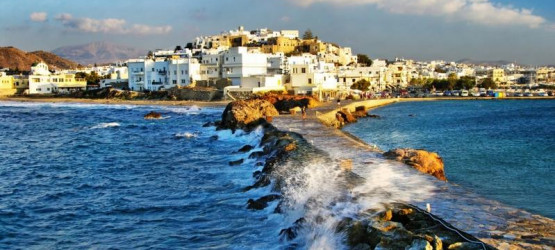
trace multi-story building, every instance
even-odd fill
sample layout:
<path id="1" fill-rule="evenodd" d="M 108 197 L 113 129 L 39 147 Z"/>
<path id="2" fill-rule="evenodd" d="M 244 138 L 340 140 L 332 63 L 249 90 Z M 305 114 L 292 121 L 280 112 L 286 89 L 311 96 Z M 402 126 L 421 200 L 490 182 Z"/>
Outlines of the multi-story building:
<path id="1" fill-rule="evenodd" d="M 137 91 L 149 90 L 153 91 L 175 87 L 187 86 L 196 81 L 201 79 L 200 64 L 196 58 L 171 58 L 153 58 L 129 60 L 128 62 L 129 82 L 129 89 Z"/>
<path id="2" fill-rule="evenodd" d="M 13 76 L 9 76 L 4 72 L 0 72 L 0 96 L 3 96 L 12 95 L 16 93 L 16 89 L 14 83 L 14 78 Z"/>
<path id="3" fill-rule="evenodd" d="M 51 73 L 44 62 L 34 64 L 31 68 L 31 72 L 29 76 L 29 94 L 42 94 L 65 93 L 69 93 L 74 91 L 85 90 L 87 86 L 87 82 L 83 79 L 75 78 L 75 74 L 63 73 Z"/>
<path id="4" fill-rule="evenodd" d="M 505 70 L 503 69 L 497 68 L 493 68 L 495 69 L 491 69 L 488 73 L 488 77 L 489 77 L 495 82 L 499 84 L 500 83 L 504 83 L 506 82 L 505 75 Z"/>
<path id="5" fill-rule="evenodd" d="M 267 73 L 268 64 L 267 55 L 262 53 L 258 50 L 250 50 L 246 47 L 234 47 L 223 53 L 222 60 L 222 68 L 223 70 L 222 77 L 230 79 L 233 85 L 238 86 L 242 77 L 246 77 L 258 75 L 266 75 Z"/>

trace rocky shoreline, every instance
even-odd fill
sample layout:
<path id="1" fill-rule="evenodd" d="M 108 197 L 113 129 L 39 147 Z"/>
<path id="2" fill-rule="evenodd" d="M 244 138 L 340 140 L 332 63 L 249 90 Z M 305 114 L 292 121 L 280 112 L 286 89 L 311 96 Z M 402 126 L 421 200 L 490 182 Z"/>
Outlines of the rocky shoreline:
<path id="1" fill-rule="evenodd" d="M 290 131 L 282 131 L 267 121 L 268 117 L 278 116 L 277 110 L 266 100 L 236 101 L 230 103 L 223 112 L 221 121 L 217 122 L 218 129 L 226 129 L 251 131 L 261 126 L 263 130 L 263 136 L 259 145 L 246 145 L 237 151 L 250 152 L 248 157 L 262 160 L 259 164 L 263 164 L 262 170 L 253 173 L 254 183 L 243 190 L 246 191 L 257 188 L 271 186 L 271 193 L 256 199 L 246 200 L 246 209 L 259 210 L 267 208 L 270 202 L 279 202 L 273 213 L 281 213 L 288 209 L 288 197 L 283 191 L 289 189 L 289 185 L 303 185 L 302 180 L 296 182 L 286 181 L 287 176 L 303 170 L 304 165 L 308 159 L 334 164 L 334 168 L 342 169 L 343 173 L 337 177 L 344 180 L 346 191 L 359 183 L 361 177 L 350 171 L 348 167 L 349 163 L 335 161 L 326 152 L 319 149 L 306 140 L 301 134 Z M 384 205 L 385 209 L 364 211 L 352 218 L 350 217 L 342 218 L 335 226 L 336 233 L 346 235 L 343 243 L 353 249 L 397 249 L 401 248 L 414 249 L 495 249 L 471 235 L 463 232 L 446 222 L 412 205 L 392 202 Z M 309 223 L 319 223 L 309 218 L 299 217 L 290 227 L 281 229 L 280 236 L 285 241 L 293 241 L 304 227 L 310 227 Z M 264 149 L 261 151 L 253 151 L 256 147 Z"/>

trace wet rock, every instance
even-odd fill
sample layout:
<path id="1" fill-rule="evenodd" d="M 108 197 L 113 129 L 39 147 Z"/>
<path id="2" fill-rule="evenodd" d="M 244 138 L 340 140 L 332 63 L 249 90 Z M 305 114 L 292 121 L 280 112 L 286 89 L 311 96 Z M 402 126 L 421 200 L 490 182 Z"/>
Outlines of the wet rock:
<path id="1" fill-rule="evenodd" d="M 227 129 L 244 129 L 248 130 L 264 123 L 268 117 L 278 116 L 279 114 L 273 105 L 268 101 L 256 99 L 249 100 L 240 100 L 229 103 L 222 114 L 222 118 L 220 128 Z"/>
<path id="2" fill-rule="evenodd" d="M 273 194 L 269 195 L 267 195 L 256 200 L 250 199 L 247 202 L 247 208 L 253 210 L 261 210 L 267 207 L 269 202 L 271 202 L 281 198 L 281 195 Z"/>
<path id="3" fill-rule="evenodd" d="M 369 250 L 371 249 L 370 245 L 362 243 L 360 244 L 359 244 L 352 248 L 351 250 Z"/>
<path id="4" fill-rule="evenodd" d="M 230 166 L 234 166 L 242 164 L 244 161 L 244 159 L 238 159 L 240 160 L 230 161 L 229 164 Z"/>
<path id="5" fill-rule="evenodd" d="M 202 125 L 202 127 L 206 127 L 215 126 L 216 125 L 215 122 L 206 122 L 206 123 Z"/>
<path id="6" fill-rule="evenodd" d="M 215 141 L 219 139 L 218 135 L 214 135 L 209 138 L 211 141 Z"/>
<path id="7" fill-rule="evenodd" d="M 483 249 L 482 245 L 480 244 L 473 243 L 469 242 L 459 242 L 452 244 L 446 249 L 453 250 L 472 250 Z"/>
<path id="8" fill-rule="evenodd" d="M 162 118 L 161 114 L 157 112 L 152 111 L 148 113 L 149 114 L 144 115 L 144 119 L 160 119 Z"/>
<path id="9" fill-rule="evenodd" d="M 284 229 L 281 230 L 279 234 L 282 239 L 287 240 L 292 240 L 296 238 L 298 234 L 298 231 L 303 227 L 306 222 L 307 221 L 303 218 L 300 218 L 295 221 L 291 227 Z"/>
<path id="10" fill-rule="evenodd" d="M 249 156 L 248 158 L 251 159 L 260 158 L 265 155 L 264 151 L 254 151 L 256 152 L 252 152 Z"/>
<path id="11" fill-rule="evenodd" d="M 412 244 L 404 249 L 408 250 L 433 250 L 433 248 L 431 244 L 427 241 L 422 239 L 415 239 L 417 240 L 413 240 Z"/>
<path id="12" fill-rule="evenodd" d="M 245 145 L 239 149 L 238 152 L 244 153 L 247 152 L 251 151 L 254 147 L 250 145 Z"/>
<path id="13" fill-rule="evenodd" d="M 391 150 L 383 154 L 386 158 L 396 160 L 404 163 L 414 168 L 423 173 L 429 174 L 435 177 L 440 180 L 445 181 L 447 180 L 445 176 L 444 169 L 444 165 L 441 157 L 437 153 L 429 152 L 422 150 L 403 148 Z"/>

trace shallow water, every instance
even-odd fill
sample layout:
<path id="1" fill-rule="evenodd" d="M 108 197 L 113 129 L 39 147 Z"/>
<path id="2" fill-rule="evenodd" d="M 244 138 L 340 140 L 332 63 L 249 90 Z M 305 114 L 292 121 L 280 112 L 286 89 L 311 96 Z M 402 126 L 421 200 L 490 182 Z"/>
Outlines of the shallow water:
<path id="1" fill-rule="evenodd" d="M 345 127 L 344 129 L 369 143 L 374 144 L 384 150 L 401 147 L 421 148 L 439 153 L 443 157 L 447 177 L 450 182 L 459 184 L 483 196 L 555 219 L 555 211 L 552 206 L 555 202 L 555 174 L 553 162 L 555 155 L 555 100 L 481 100 L 472 101 L 403 102 L 370 111 L 382 117 L 378 119 L 366 119 Z"/>

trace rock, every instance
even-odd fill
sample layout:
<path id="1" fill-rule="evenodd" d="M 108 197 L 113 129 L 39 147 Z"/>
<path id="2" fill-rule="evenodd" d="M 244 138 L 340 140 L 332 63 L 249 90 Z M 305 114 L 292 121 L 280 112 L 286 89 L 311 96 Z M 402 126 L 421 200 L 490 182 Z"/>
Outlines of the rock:
<path id="1" fill-rule="evenodd" d="M 291 110 L 294 109 L 298 112 L 302 108 L 314 107 L 318 105 L 318 101 L 312 97 L 307 96 L 289 95 L 279 95 L 272 94 L 259 97 L 262 99 L 268 101 L 273 104 L 276 109 L 281 113 L 292 113 Z"/>
<path id="2" fill-rule="evenodd" d="M 220 128 L 225 129 L 250 129 L 254 128 L 263 122 L 268 117 L 278 116 L 279 114 L 273 105 L 268 101 L 256 99 L 249 100 L 241 100 L 232 102 L 227 105 L 222 115 L 222 119 L 220 124 Z"/>
<path id="3" fill-rule="evenodd" d="M 295 143 L 291 143 L 287 144 L 288 145 L 284 147 L 285 151 L 292 151 L 297 149 L 297 147 Z"/>
<path id="4" fill-rule="evenodd" d="M 411 245 L 404 248 L 407 250 L 433 250 L 433 248 L 429 242 L 425 240 L 421 239 L 415 239 L 417 240 L 413 240 Z"/>
<path id="5" fill-rule="evenodd" d="M 434 238 L 432 242 L 434 249 L 439 249 L 439 250 L 443 249 L 443 243 L 442 241 L 438 236 L 434 235 Z"/>
<path id="6" fill-rule="evenodd" d="M 384 153 L 383 155 L 387 158 L 399 161 L 411 166 L 421 172 L 429 174 L 435 177 L 440 180 L 445 181 L 447 180 L 445 176 L 444 169 L 444 165 L 441 157 L 436 153 L 413 149 L 402 148 L 400 149 L 394 149 Z"/>
<path id="7" fill-rule="evenodd" d="M 346 123 L 353 123 L 357 121 L 357 119 L 350 113 L 348 109 L 344 109 L 341 111 L 336 112 L 341 116 Z"/>
<path id="8" fill-rule="evenodd" d="M 378 115 L 373 114 L 369 114 L 368 116 L 367 114 L 367 117 L 372 118 L 380 118 L 380 116 Z"/>
<path id="9" fill-rule="evenodd" d="M 206 123 L 201 126 L 204 127 L 208 127 L 213 126 L 216 124 L 213 122 L 206 122 Z"/>
<path id="10" fill-rule="evenodd" d="M 261 210 L 267 207 L 268 205 L 268 203 L 281 198 L 281 195 L 273 194 L 271 195 L 267 195 L 256 200 L 250 199 L 247 202 L 247 208 L 253 210 Z"/>
<path id="11" fill-rule="evenodd" d="M 259 158 L 263 156 L 264 156 L 265 153 L 262 151 L 254 151 L 256 152 L 252 152 L 249 156 L 248 158 L 251 159 Z"/>
<path id="12" fill-rule="evenodd" d="M 340 168 L 344 171 L 351 171 L 352 169 L 353 163 L 352 159 L 341 159 L 339 165 Z"/>
<path id="13" fill-rule="evenodd" d="M 291 240 L 297 237 L 298 233 L 299 230 L 303 227 L 306 222 L 307 221 L 303 218 L 299 218 L 299 219 L 295 221 L 291 227 L 284 229 L 281 230 L 279 234 L 279 236 L 288 240 Z"/>
<path id="14" fill-rule="evenodd" d="M 152 111 L 150 112 L 144 116 L 144 119 L 160 119 L 162 118 L 161 114 L 157 112 Z"/>
<path id="15" fill-rule="evenodd" d="M 371 249 L 370 245 L 362 243 L 360 244 L 359 244 L 353 247 L 351 250 L 369 250 Z"/>
<path id="16" fill-rule="evenodd" d="M 243 147 L 238 150 L 238 152 L 244 153 L 247 152 L 251 151 L 254 147 L 250 145 L 244 145 Z"/>
<path id="17" fill-rule="evenodd" d="M 459 242 L 452 244 L 446 249 L 453 250 L 472 250 L 483 249 L 482 245 L 480 244 L 473 243 L 469 242 Z"/>
<path id="18" fill-rule="evenodd" d="M 244 161 L 244 159 L 238 159 L 240 160 L 230 161 L 229 164 L 230 166 L 234 166 L 242 164 Z"/>

